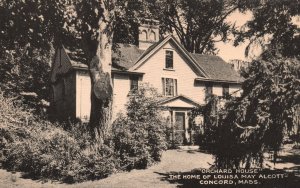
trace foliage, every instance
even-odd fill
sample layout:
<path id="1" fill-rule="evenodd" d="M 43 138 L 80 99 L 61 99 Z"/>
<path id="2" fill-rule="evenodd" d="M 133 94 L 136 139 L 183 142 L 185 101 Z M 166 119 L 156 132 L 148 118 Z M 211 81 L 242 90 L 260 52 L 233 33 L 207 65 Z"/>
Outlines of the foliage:
<path id="1" fill-rule="evenodd" d="M 66 28 L 68 28 L 69 32 L 79 43 L 65 44 L 71 47 L 75 46 L 83 51 L 83 55 L 87 61 L 83 62 L 88 64 L 95 53 L 100 43 L 100 35 L 104 34 L 109 37 L 109 45 L 112 45 L 116 43 L 135 43 L 137 34 L 137 26 L 142 18 L 147 14 L 145 4 L 142 0 L 105 0 L 101 1 L 93 0 L 90 1 L 78 0 L 76 1 L 72 1 L 68 7 L 66 24 Z M 103 33 L 99 32 L 101 31 L 100 24 L 104 22 L 107 23 L 107 27 Z M 104 12 L 108 10 L 108 15 Z"/>
<path id="2" fill-rule="evenodd" d="M 220 115 L 220 123 L 217 132 L 216 162 L 217 166 L 222 168 L 262 166 L 264 152 L 269 150 L 274 151 L 274 161 L 283 141 L 284 137 L 293 136 L 293 127 L 298 126 L 295 122 L 294 118 L 299 107 L 299 30 L 292 20 L 295 16 L 299 15 L 299 1 L 275 1 L 268 0 L 264 1 L 241 1 L 239 4 L 239 10 L 243 12 L 250 10 L 253 14 L 253 18 L 246 23 L 239 32 L 235 32 L 235 46 L 248 40 L 251 41 L 244 52 L 248 56 L 252 48 L 261 47 L 263 53 L 257 60 L 252 62 L 249 67 L 241 73 L 246 78 L 242 85 L 243 93 L 241 98 L 233 100 L 227 103 L 224 111 Z"/>
<path id="3" fill-rule="evenodd" d="M 57 0 L 41 1 L 36 1 L 30 0 L 22 1 L 20 0 L 12 1 L 5 0 L 0 2 L 0 18 L 1 22 L 0 27 L 0 87 L 6 96 L 19 96 L 21 92 L 31 93 L 38 96 L 36 101 L 31 101 L 35 105 L 43 99 L 47 100 L 50 67 L 50 63 L 53 55 L 53 43 L 58 42 L 54 39 L 58 36 L 63 36 L 64 14 L 64 8 L 65 0 L 55 1 Z"/>
<path id="4" fill-rule="evenodd" d="M 0 31 L 0 42 L 2 50 L 13 50 L 19 48 L 27 47 L 30 53 L 30 50 L 43 48 L 42 50 L 45 52 L 51 48 L 50 42 L 54 40 L 55 36 L 59 36 L 63 33 L 65 20 L 64 21 L 65 11 L 65 6 L 68 0 L 51 0 L 45 1 L 25 0 L 19 0 L 13 1 L 3 0 L 0 5 L 0 14 L 1 20 Z"/>
<path id="5" fill-rule="evenodd" d="M 195 134 L 193 139 L 197 142 L 195 143 L 200 145 L 200 146 L 210 150 L 213 150 L 215 147 L 215 143 L 217 139 L 216 134 L 218 128 L 220 123 L 219 119 L 224 110 L 224 106 L 221 104 L 224 104 L 226 100 L 215 95 L 212 95 L 206 98 L 207 103 L 203 106 L 198 107 L 193 109 L 189 114 L 190 120 L 190 125 L 196 128 L 193 121 L 198 115 L 203 116 L 204 120 L 204 122 L 203 129 L 201 134 Z M 201 130 L 196 130 L 199 131 Z"/>
<path id="6" fill-rule="evenodd" d="M 225 20 L 231 13 L 238 9 L 238 4 L 234 1 L 224 1 L 212 0 L 208 1 L 190 0 L 189 1 L 185 0 L 148 0 L 149 11 L 155 19 L 160 20 L 160 28 L 162 33 L 176 33 L 182 45 L 190 52 L 211 54 L 215 54 L 217 50 L 214 43 L 221 41 L 227 41 L 229 35 L 235 28 L 234 24 L 229 23 Z"/>
<path id="7" fill-rule="evenodd" d="M 129 96 L 129 101 L 127 105 L 127 113 L 125 117 L 121 115 L 115 121 L 112 128 L 112 139 L 117 157 L 121 160 L 121 167 L 124 169 L 145 168 L 151 165 L 151 164 L 160 160 L 162 152 L 166 147 L 164 128 L 165 126 L 159 114 L 160 110 L 157 105 L 158 97 L 156 90 L 146 85 L 145 86 L 141 86 Z"/>
<path id="8" fill-rule="evenodd" d="M 42 55 L 39 50 L 33 51 L 30 57 L 26 54 L 28 52 L 21 48 L 14 50 L 5 52 L 0 60 L 1 65 L 0 70 L 0 87 L 2 91 L 4 91 L 5 96 L 19 96 L 21 97 L 23 93 L 32 95 L 32 98 L 26 98 L 26 103 L 32 105 L 35 109 L 39 108 L 39 102 L 42 100 L 48 100 L 49 96 L 49 88 L 47 87 L 49 82 L 49 75 L 50 67 L 49 63 L 51 60 L 51 52 L 48 54 Z"/>
<path id="9" fill-rule="evenodd" d="M 243 166 L 248 168 L 252 166 L 261 166 L 263 161 L 263 153 L 269 150 L 274 151 L 275 161 L 277 153 L 280 149 L 284 137 L 291 133 L 295 125 L 293 120 L 300 97 L 299 89 L 300 85 L 299 78 L 299 61 L 296 59 L 290 59 L 278 57 L 265 61 L 261 60 L 252 62 L 249 68 L 243 74 L 246 79 L 242 86 L 243 92 L 241 98 L 233 100 L 226 105 L 226 111 L 220 115 L 220 125 L 217 134 L 216 163 L 219 167 L 238 167 Z"/>
<path id="10" fill-rule="evenodd" d="M 239 32 L 235 33 L 235 45 L 243 43 L 247 40 L 251 41 L 250 42 L 246 49 L 245 53 L 246 55 L 250 54 L 251 48 L 256 49 L 259 45 L 263 50 L 268 49 L 272 51 L 273 55 L 277 53 L 289 57 L 300 54 L 299 37 L 299 30 L 293 21 L 295 20 L 295 16 L 299 16 L 300 5 L 299 1 L 294 0 L 282 1 L 264 0 L 266 1 L 248 1 L 240 2 L 240 11 L 246 11 L 250 10 L 253 14 L 253 19 L 249 20 L 242 28 Z"/>
<path id="11" fill-rule="evenodd" d="M 34 117 L 28 108 L 24 109 L 22 105 L 17 103 L 15 100 L 6 98 L 5 99 L 1 93 L 0 98 L 1 107 L 0 112 L 0 162 L 4 168 L 11 170 L 25 172 L 31 177 L 58 180 L 66 182 L 75 182 L 87 180 L 92 180 L 102 178 L 114 172 L 118 166 L 117 161 L 114 157 L 114 151 L 109 147 L 104 145 L 100 148 L 95 148 L 91 142 L 90 137 L 85 129 L 80 125 L 73 125 L 69 131 L 65 131 L 58 124 L 54 124 L 44 120 Z"/>
<path id="12" fill-rule="evenodd" d="M 181 145 L 186 143 L 186 141 L 184 135 L 185 131 L 179 130 L 181 131 L 177 131 L 175 130 L 171 127 L 166 127 L 165 131 L 164 135 L 165 133 L 167 144 L 167 148 L 170 149 L 175 149 L 179 147 L 177 146 L 181 146 Z"/>

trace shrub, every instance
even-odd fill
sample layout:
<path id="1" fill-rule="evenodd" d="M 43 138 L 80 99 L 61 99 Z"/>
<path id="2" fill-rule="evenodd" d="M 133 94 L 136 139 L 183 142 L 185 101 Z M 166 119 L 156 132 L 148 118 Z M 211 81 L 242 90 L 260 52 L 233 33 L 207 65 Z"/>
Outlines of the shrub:
<path id="1" fill-rule="evenodd" d="M 103 178 L 118 170 L 129 170 L 135 168 L 145 168 L 157 161 L 160 160 L 162 151 L 166 148 L 165 136 L 162 119 L 159 114 L 160 111 L 157 104 L 157 98 L 153 89 L 142 88 L 134 94 L 129 99 L 127 117 L 121 116 L 114 123 L 110 139 L 105 140 L 105 144 L 100 147 L 96 143 L 94 144 L 84 125 L 80 124 L 74 124 L 67 126 L 62 124 L 52 123 L 34 116 L 30 109 L 21 105 L 18 101 L 5 98 L 0 92 L 0 165 L 9 170 L 25 172 L 30 178 L 48 179 L 57 180 L 70 183 Z"/>
<path id="2" fill-rule="evenodd" d="M 160 115 L 160 110 L 157 103 L 159 96 L 155 90 L 146 85 L 142 86 L 129 97 L 129 101 L 127 105 L 127 112 L 126 116 L 120 114 L 113 125 L 112 140 L 117 157 L 120 159 L 121 168 L 129 170 L 135 168 L 145 168 L 157 161 L 160 161 L 162 151 L 166 149 L 165 126 Z"/>
<path id="3" fill-rule="evenodd" d="M 61 125 L 37 118 L 32 115 L 29 109 L 26 109 L 17 102 L 12 99 L 5 98 L 0 94 L 0 157 L 0 164 L 8 170 L 21 171 L 27 173 L 28 177 L 59 180 L 66 182 L 75 182 L 98 179 L 105 177 L 112 173 L 118 168 L 113 149 L 105 145 L 99 148 L 93 145 L 87 131 L 81 124 L 72 125 L 69 131 L 64 130 Z"/>
<path id="4" fill-rule="evenodd" d="M 177 130 L 173 131 L 174 130 L 170 127 L 167 127 L 165 131 L 167 143 L 167 147 L 170 149 L 174 149 L 178 148 L 178 146 L 182 145 L 185 141 L 184 137 L 184 133 L 181 131 L 175 131 Z"/>

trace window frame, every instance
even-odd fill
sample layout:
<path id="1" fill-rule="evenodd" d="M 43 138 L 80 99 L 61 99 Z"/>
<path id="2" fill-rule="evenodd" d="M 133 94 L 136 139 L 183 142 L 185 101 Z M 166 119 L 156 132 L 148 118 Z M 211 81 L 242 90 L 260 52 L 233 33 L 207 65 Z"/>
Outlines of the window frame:
<path id="1" fill-rule="evenodd" d="M 209 82 L 205 84 L 205 90 L 206 88 L 205 92 L 205 96 L 208 97 L 212 96 L 213 92 L 213 83 Z"/>
<path id="2" fill-rule="evenodd" d="M 166 50 L 165 53 L 165 69 L 168 69 L 173 70 L 174 68 L 174 52 L 171 50 Z"/>
<path id="3" fill-rule="evenodd" d="M 135 75 L 131 75 L 130 78 L 130 91 L 134 91 L 138 90 L 139 86 L 139 76 Z M 135 83 L 137 84 L 134 84 Z"/>
<path id="4" fill-rule="evenodd" d="M 163 95 L 167 97 L 171 97 L 176 96 L 178 95 L 177 80 L 178 79 L 172 78 L 162 78 L 163 82 Z M 171 85 L 168 85 L 169 84 Z M 167 91 L 168 90 L 170 91 Z"/>
<path id="5" fill-rule="evenodd" d="M 225 97 L 229 95 L 229 84 L 223 84 L 222 87 L 222 96 Z"/>

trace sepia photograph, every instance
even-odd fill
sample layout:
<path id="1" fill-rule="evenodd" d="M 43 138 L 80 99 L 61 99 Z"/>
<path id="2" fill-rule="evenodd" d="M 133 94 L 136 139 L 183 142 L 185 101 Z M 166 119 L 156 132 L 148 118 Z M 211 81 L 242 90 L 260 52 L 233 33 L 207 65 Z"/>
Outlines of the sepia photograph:
<path id="1" fill-rule="evenodd" d="M 300 187 L 300 0 L 0 0 L 0 188 L 290 188 Z"/>

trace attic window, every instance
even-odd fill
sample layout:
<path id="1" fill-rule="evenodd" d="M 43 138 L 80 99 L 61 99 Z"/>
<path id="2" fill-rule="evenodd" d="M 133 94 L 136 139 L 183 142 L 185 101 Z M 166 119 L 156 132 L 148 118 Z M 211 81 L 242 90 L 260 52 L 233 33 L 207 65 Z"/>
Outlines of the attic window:
<path id="1" fill-rule="evenodd" d="M 168 69 L 173 69 L 174 68 L 173 65 L 173 51 L 167 50 L 166 51 L 166 59 L 165 68 Z"/>

